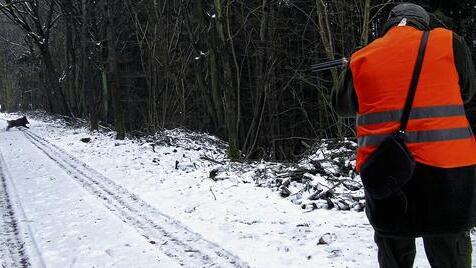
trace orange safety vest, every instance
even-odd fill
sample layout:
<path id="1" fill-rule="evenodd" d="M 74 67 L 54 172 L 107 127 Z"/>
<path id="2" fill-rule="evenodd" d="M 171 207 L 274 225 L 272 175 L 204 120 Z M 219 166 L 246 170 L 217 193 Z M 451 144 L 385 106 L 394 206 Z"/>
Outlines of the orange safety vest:
<path id="1" fill-rule="evenodd" d="M 476 141 L 466 117 L 460 90 L 458 73 L 454 62 L 453 41 L 453 33 L 448 30 L 439 28 L 431 31 L 407 131 L 407 144 L 416 161 L 427 165 L 445 168 L 450 168 L 468 166 L 476 164 Z M 399 26 L 390 29 L 388 33 L 352 55 L 350 64 L 354 85 L 358 99 L 359 107 L 357 118 L 357 135 L 358 141 L 357 168 L 359 172 L 362 165 L 375 150 L 379 143 L 390 134 L 398 130 L 400 123 L 400 119 L 408 91 L 422 35 L 421 31 L 409 26 Z"/>

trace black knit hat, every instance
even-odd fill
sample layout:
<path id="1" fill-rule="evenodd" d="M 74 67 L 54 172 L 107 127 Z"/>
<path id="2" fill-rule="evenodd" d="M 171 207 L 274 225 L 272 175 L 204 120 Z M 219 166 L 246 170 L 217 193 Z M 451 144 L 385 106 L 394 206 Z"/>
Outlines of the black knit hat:
<path id="1" fill-rule="evenodd" d="M 403 3 L 396 6 L 390 11 L 388 19 L 384 27 L 382 34 L 386 33 L 390 28 L 396 25 L 402 21 L 402 19 L 406 18 L 409 24 L 416 27 L 421 30 L 429 30 L 430 26 L 430 17 L 427 11 L 422 7 L 418 5 L 411 3 Z"/>

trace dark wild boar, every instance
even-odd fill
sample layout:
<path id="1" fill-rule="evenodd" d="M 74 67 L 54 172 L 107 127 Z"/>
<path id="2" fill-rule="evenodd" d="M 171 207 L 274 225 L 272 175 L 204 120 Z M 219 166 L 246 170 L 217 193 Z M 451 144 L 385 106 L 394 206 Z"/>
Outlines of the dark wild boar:
<path id="1" fill-rule="evenodd" d="M 7 121 L 8 125 L 6 129 L 8 131 L 10 128 L 15 127 L 21 127 L 30 128 L 25 125 L 30 124 L 26 117 L 27 116 L 24 116 L 20 118 L 15 120 L 9 120 Z"/>

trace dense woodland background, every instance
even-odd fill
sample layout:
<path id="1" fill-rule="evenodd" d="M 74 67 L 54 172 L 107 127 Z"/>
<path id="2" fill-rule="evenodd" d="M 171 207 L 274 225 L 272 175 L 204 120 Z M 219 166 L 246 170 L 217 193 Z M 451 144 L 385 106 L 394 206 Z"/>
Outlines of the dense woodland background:
<path id="1" fill-rule="evenodd" d="M 88 120 L 92 130 L 97 129 L 99 123 L 113 126 L 117 131 L 117 138 L 122 139 L 126 134 L 135 135 L 151 134 L 166 128 L 179 127 L 208 132 L 226 139 L 230 143 L 229 156 L 234 158 L 294 159 L 317 139 L 353 136 L 352 120 L 338 119 L 329 103 L 330 89 L 338 77 L 338 70 L 313 73 L 310 68 L 312 64 L 348 56 L 358 47 L 364 45 L 377 37 L 389 11 L 399 1 L 379 0 L 114 0 L 0 0 L 0 94 L 1 109 L 5 111 L 41 109 L 49 112 Z M 463 35 L 476 55 L 476 5 L 474 1 L 414 1 L 433 13 L 434 26 L 445 26 Z"/>

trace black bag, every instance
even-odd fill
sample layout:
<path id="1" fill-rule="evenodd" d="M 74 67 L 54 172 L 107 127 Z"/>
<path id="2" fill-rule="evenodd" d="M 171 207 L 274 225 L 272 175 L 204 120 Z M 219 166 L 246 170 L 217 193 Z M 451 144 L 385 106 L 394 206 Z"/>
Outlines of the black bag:
<path id="1" fill-rule="evenodd" d="M 361 176 L 364 187 L 368 195 L 375 199 L 382 199 L 387 198 L 393 194 L 397 193 L 409 180 L 412 177 L 415 165 L 415 161 L 404 142 L 403 134 L 397 133 L 390 136 L 383 141 L 376 150 L 369 158 L 363 166 L 361 170 Z"/>
<path id="2" fill-rule="evenodd" d="M 422 38 L 417 59 L 415 66 L 411 83 L 401 119 L 399 130 L 385 139 L 378 147 L 376 151 L 370 156 L 361 168 L 361 178 L 364 186 L 366 203 L 366 213 L 368 218 L 374 229 L 382 235 L 398 235 L 401 225 L 399 224 L 403 221 L 408 210 L 408 201 L 403 188 L 412 178 L 415 167 L 415 161 L 411 153 L 405 143 L 406 134 L 405 134 L 421 70 L 429 34 L 429 32 L 425 31 Z"/>

